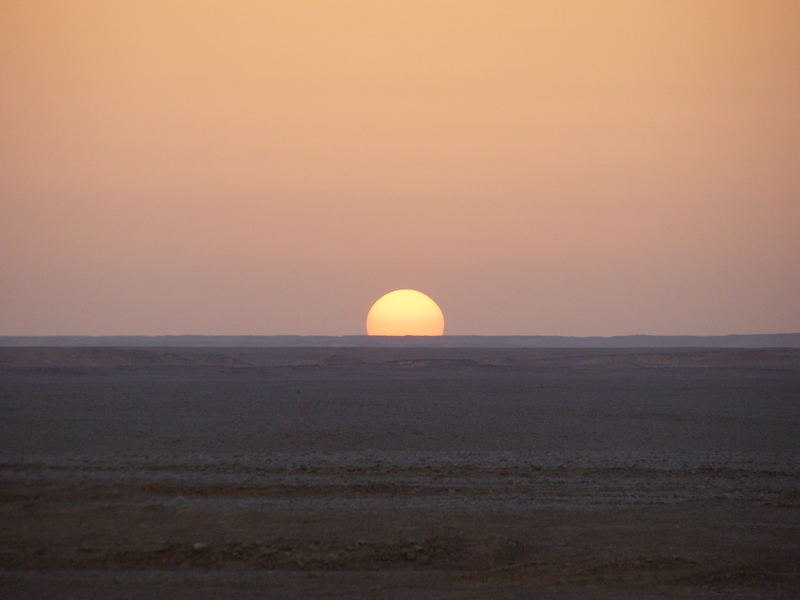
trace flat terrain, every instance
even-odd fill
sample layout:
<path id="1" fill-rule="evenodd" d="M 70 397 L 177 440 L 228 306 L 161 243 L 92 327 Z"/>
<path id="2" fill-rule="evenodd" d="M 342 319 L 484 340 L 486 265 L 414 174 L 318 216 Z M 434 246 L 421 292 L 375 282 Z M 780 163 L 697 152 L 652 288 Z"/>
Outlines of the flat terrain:
<path id="1" fill-rule="evenodd" d="M 799 598 L 800 587 L 800 349 L 639 349 L 253 348 L 20 348 L 0 348 L 0 596 L 7 598 L 412 598 L 416 599 L 507 598 Z"/>

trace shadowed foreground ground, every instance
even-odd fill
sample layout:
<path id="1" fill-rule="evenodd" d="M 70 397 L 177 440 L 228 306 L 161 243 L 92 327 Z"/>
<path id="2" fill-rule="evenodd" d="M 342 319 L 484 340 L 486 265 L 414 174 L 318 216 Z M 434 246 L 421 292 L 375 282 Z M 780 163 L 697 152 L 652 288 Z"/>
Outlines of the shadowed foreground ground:
<path id="1" fill-rule="evenodd" d="M 718 350 L 234 349 L 0 348 L 0 596 L 12 598 L 360 598 L 795 598 L 800 596 L 800 485 L 797 458 L 800 447 L 800 350 Z"/>

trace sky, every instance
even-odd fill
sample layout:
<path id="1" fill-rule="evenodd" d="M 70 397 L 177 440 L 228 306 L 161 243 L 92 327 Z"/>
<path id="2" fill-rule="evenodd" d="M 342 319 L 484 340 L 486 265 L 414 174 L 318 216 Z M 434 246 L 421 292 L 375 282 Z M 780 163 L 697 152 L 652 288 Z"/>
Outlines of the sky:
<path id="1" fill-rule="evenodd" d="M 800 332 L 800 2 L 760 0 L 346 1 L 0 0 L 0 335 L 233 334 L 361 334 L 371 302 L 394 288 L 423 290 L 442 306 L 448 334 L 525 335 L 721 334 Z"/>

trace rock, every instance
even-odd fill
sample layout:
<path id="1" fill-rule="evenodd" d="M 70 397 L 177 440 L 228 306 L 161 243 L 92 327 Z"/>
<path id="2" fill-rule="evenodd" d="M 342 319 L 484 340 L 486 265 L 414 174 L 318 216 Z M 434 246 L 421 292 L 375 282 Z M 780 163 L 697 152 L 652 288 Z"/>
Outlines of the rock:
<path id="1" fill-rule="evenodd" d="M 203 551 L 208 549 L 208 544 L 200 542 L 196 542 L 198 543 L 194 543 L 192 547 L 194 551 L 199 551 L 197 552 Z"/>
<path id="2" fill-rule="evenodd" d="M 429 555 L 423 553 L 418 556 L 417 561 L 418 563 L 423 565 L 427 565 L 431 563 L 431 559 Z"/>
<path id="3" fill-rule="evenodd" d="M 405 559 L 411 561 L 415 561 L 417 558 L 417 552 L 413 548 L 405 551 L 403 555 Z"/>

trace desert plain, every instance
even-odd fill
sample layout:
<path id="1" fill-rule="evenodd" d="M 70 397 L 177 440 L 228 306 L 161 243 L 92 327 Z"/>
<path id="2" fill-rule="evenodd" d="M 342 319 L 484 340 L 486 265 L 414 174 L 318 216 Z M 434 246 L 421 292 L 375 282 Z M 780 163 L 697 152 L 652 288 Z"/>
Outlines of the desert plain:
<path id="1" fill-rule="evenodd" d="M 456 599 L 799 598 L 800 587 L 800 349 L 749 349 L 301 348 L 71 348 L 20 347 L 0 349 L 0 596 L 19 599 L 110 598 L 373 598 Z"/>

